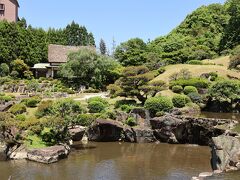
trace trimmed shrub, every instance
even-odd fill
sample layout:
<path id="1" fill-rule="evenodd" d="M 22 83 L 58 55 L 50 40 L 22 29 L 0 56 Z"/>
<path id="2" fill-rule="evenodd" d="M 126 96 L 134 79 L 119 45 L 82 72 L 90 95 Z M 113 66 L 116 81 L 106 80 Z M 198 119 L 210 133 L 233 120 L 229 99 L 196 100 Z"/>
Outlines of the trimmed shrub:
<path id="1" fill-rule="evenodd" d="M 137 104 L 135 100 L 119 100 L 118 102 L 117 100 L 114 106 L 115 106 L 115 109 L 117 109 L 121 107 L 123 105 L 136 106 L 136 104 Z"/>
<path id="2" fill-rule="evenodd" d="M 188 86 L 193 86 L 197 88 L 208 88 L 210 83 L 209 83 L 207 79 L 199 78 L 192 78 L 190 79 L 180 79 L 173 81 L 170 82 L 170 88 L 172 88 L 174 86 L 179 85 L 183 87 Z"/>
<path id="3" fill-rule="evenodd" d="M 26 116 L 23 114 L 20 114 L 16 115 L 16 120 L 21 121 L 25 121 L 26 120 Z"/>
<path id="4" fill-rule="evenodd" d="M 91 124 L 95 119 L 96 121 L 96 116 L 92 114 L 82 114 L 78 115 L 78 116 L 76 120 L 76 122 L 73 122 L 77 125 L 86 126 L 92 125 Z"/>
<path id="5" fill-rule="evenodd" d="M 132 127 L 137 125 L 136 119 L 134 117 L 130 117 L 125 121 L 125 125 L 126 124 Z"/>
<path id="6" fill-rule="evenodd" d="M 162 96 L 158 97 L 153 97 L 146 100 L 144 107 L 150 111 L 152 115 L 156 115 L 157 112 L 166 112 L 170 111 L 173 107 L 173 104 L 170 98 Z"/>
<path id="7" fill-rule="evenodd" d="M 105 99 L 101 97 L 93 97 L 88 99 L 88 103 L 90 103 L 94 101 L 97 101 L 103 103 L 105 105 L 109 105 L 108 101 Z"/>
<path id="8" fill-rule="evenodd" d="M 120 108 L 121 110 L 127 113 L 128 113 L 136 106 L 128 105 L 124 104 L 126 105 L 122 105 Z"/>
<path id="9" fill-rule="evenodd" d="M 188 102 L 188 101 L 185 95 L 175 95 L 172 99 L 172 100 L 174 107 L 180 108 L 185 107 L 185 106 Z"/>
<path id="10" fill-rule="evenodd" d="M 9 112 L 10 112 L 15 115 L 22 114 L 26 112 L 26 106 L 24 104 L 20 103 L 21 104 L 16 104 L 12 106 L 9 110 Z"/>
<path id="11" fill-rule="evenodd" d="M 172 87 L 172 91 L 175 93 L 178 93 L 179 94 L 183 92 L 183 87 L 178 85 Z"/>
<path id="12" fill-rule="evenodd" d="M 163 74 L 166 70 L 166 68 L 164 67 L 160 67 L 158 70 L 159 75 L 160 74 Z"/>
<path id="13" fill-rule="evenodd" d="M 183 93 L 184 91 L 184 94 L 188 95 L 190 93 L 198 93 L 198 91 L 196 87 L 192 86 L 187 86 L 185 87 Z"/>
<path id="14" fill-rule="evenodd" d="M 3 95 L 5 96 L 0 96 L 0 101 L 8 102 L 12 100 L 13 98 L 11 96 L 7 96 Z"/>
<path id="15" fill-rule="evenodd" d="M 202 101 L 202 97 L 199 93 L 193 92 L 194 93 L 190 93 L 187 95 L 191 100 L 192 102 L 197 103 L 201 103 Z"/>
<path id="16" fill-rule="evenodd" d="M 39 102 L 40 101 L 34 98 L 30 98 L 28 99 L 27 99 L 25 103 L 27 107 L 36 107 Z"/>
<path id="17" fill-rule="evenodd" d="M 108 105 L 106 105 L 99 101 L 93 101 L 89 103 L 88 104 L 88 108 L 90 113 L 100 113 L 104 111 L 105 111 L 105 110 L 107 106 Z"/>
<path id="18" fill-rule="evenodd" d="M 202 61 L 198 60 L 191 60 L 187 62 L 188 64 L 195 65 L 203 65 Z"/>
<path id="19" fill-rule="evenodd" d="M 45 101 L 43 101 L 39 104 L 35 115 L 36 115 L 37 118 L 39 118 L 52 114 L 52 109 L 53 101 L 49 100 Z"/>

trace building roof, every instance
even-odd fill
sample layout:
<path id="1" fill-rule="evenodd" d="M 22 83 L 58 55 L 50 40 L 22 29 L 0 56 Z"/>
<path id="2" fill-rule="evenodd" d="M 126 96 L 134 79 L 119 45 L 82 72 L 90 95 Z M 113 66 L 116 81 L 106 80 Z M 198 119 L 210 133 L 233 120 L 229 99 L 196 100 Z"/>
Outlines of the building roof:
<path id="1" fill-rule="evenodd" d="M 85 49 L 83 48 L 89 49 L 93 49 L 93 47 L 87 46 L 68 46 L 58 45 L 50 44 L 48 47 L 48 62 L 51 63 L 66 63 L 68 58 L 68 55 L 69 53 L 79 51 L 81 49 Z"/>
<path id="2" fill-rule="evenodd" d="M 39 64 L 35 64 L 33 68 L 34 69 L 45 69 L 49 66 L 51 65 L 48 63 L 37 63 Z"/>
<path id="3" fill-rule="evenodd" d="M 20 7 L 19 4 L 18 0 L 11 0 L 14 1 L 16 3 L 18 7 Z"/>

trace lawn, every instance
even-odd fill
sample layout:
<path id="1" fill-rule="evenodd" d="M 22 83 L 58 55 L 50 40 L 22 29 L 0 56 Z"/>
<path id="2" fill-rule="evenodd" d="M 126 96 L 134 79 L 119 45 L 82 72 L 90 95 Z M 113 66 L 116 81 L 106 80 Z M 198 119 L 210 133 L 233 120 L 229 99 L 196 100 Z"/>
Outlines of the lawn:
<path id="1" fill-rule="evenodd" d="M 171 75 L 183 69 L 188 69 L 194 77 L 199 77 L 201 74 L 206 73 L 215 72 L 219 75 L 223 77 L 227 77 L 229 76 L 240 79 L 240 73 L 237 71 L 228 69 L 229 57 L 223 57 L 213 60 L 205 60 L 202 62 L 207 63 L 213 63 L 216 65 L 197 65 L 183 64 L 179 64 L 166 66 L 166 71 L 162 74 L 155 78 L 153 81 L 156 80 L 162 80 L 166 82 L 167 83 L 169 83 L 169 79 Z"/>

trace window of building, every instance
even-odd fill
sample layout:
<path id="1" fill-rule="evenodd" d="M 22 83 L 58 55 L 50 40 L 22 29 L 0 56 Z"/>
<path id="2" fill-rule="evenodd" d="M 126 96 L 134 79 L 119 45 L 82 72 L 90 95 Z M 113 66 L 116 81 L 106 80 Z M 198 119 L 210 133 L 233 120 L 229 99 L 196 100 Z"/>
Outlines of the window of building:
<path id="1" fill-rule="evenodd" d="M 5 5 L 4 4 L 0 4 L 0 11 L 4 11 L 5 9 Z"/>

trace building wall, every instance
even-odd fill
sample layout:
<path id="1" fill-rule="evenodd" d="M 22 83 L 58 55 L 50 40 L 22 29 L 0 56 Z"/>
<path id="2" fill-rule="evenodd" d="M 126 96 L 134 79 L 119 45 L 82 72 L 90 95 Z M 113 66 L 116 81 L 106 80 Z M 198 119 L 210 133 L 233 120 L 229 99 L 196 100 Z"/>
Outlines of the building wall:
<path id="1" fill-rule="evenodd" d="M 4 11 L 0 11 L 0 20 L 6 20 L 10 22 L 17 22 L 18 18 L 18 6 L 16 1 L 14 0 L 0 0 L 0 4 L 4 4 L 5 5 L 5 9 Z"/>

